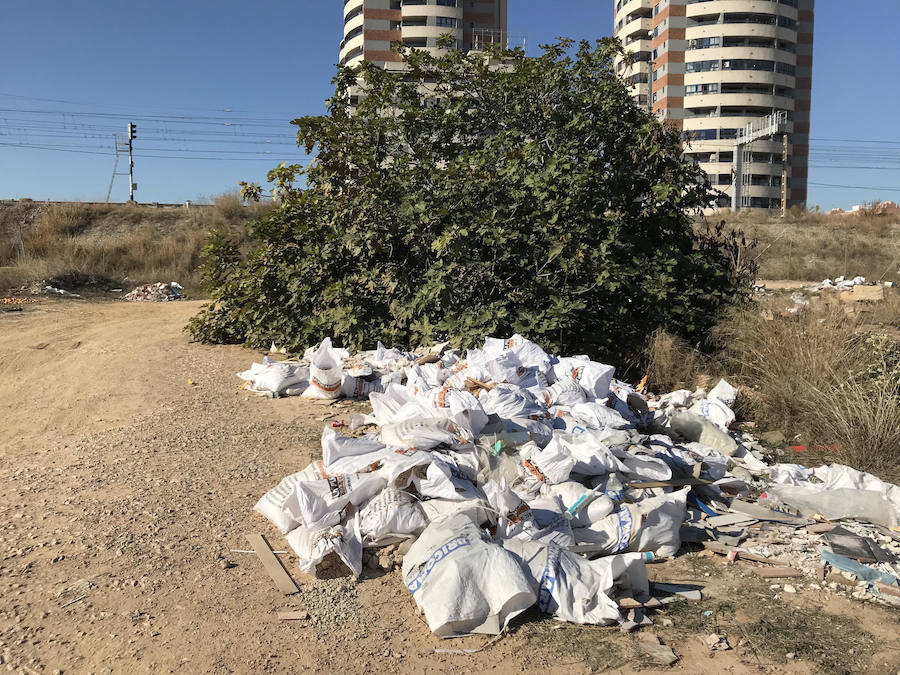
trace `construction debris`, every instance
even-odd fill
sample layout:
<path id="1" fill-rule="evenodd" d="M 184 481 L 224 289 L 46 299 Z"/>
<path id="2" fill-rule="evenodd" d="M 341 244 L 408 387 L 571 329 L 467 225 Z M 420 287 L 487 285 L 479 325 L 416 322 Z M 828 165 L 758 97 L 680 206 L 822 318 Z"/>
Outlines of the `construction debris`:
<path id="1" fill-rule="evenodd" d="M 282 392 L 290 388 L 328 404 L 341 397 L 370 399 L 372 413 L 351 415 L 347 425 L 326 424 L 321 437 L 322 458 L 284 479 L 260 499 L 255 508 L 284 534 L 303 571 L 317 576 L 360 575 L 365 570 L 402 568 L 403 580 L 434 634 L 444 637 L 476 633 L 499 634 L 512 618 L 534 605 L 543 613 L 578 624 L 617 624 L 629 631 L 652 622 L 645 612 L 677 598 L 700 600 L 700 588 L 649 583 L 645 564 L 676 555 L 684 540 L 699 542 L 768 578 L 824 577 L 822 563 L 858 578 L 872 597 L 890 602 L 891 593 L 874 585 L 896 588 L 900 545 L 888 534 L 900 515 L 900 488 L 838 464 L 811 469 L 794 464 L 766 464 L 753 436 L 731 430 L 737 390 L 723 380 L 710 390 L 681 390 L 657 397 L 616 379 L 613 367 L 581 357 L 557 357 L 517 334 L 509 339 L 486 338 L 483 348 L 462 352 L 441 346 L 412 353 L 383 347 L 353 355 L 325 341 L 294 361 L 267 361 L 240 375 L 257 391 Z M 872 525 L 847 519 L 835 538 L 815 524 L 833 510 L 838 517 L 866 518 Z M 854 560 L 821 549 L 830 543 L 863 555 Z M 710 649 L 728 649 L 726 638 L 716 635 Z M 269 571 L 278 561 L 266 544 Z"/>
<path id="2" fill-rule="evenodd" d="M 136 287 L 124 296 L 125 300 L 137 302 L 165 302 L 179 300 L 183 298 L 183 287 L 178 282 L 173 281 L 167 284 L 160 282 L 152 284 L 146 284 Z"/>

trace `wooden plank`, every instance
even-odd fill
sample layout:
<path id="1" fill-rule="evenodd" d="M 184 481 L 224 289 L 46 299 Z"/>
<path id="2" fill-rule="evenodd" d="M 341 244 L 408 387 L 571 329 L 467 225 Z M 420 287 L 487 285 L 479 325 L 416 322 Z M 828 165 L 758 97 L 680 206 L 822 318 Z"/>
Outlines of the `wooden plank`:
<path id="1" fill-rule="evenodd" d="M 717 542 L 701 542 L 705 548 L 724 555 L 733 555 L 734 559 L 738 559 L 774 565 L 786 566 L 785 562 L 781 560 L 768 558 L 754 554 L 738 551 L 734 549 Z"/>
<path id="2" fill-rule="evenodd" d="M 719 516 L 711 517 L 707 518 L 705 522 L 715 528 L 725 527 L 731 525 L 737 525 L 740 523 L 744 523 L 749 524 L 757 521 L 752 517 L 742 513 L 735 513 L 731 514 L 726 514 Z"/>
<path id="3" fill-rule="evenodd" d="M 299 588 L 291 577 L 282 563 L 274 554 L 270 545 L 262 534 L 254 533 L 247 535 L 247 539 L 266 569 L 280 591 L 287 595 L 299 592 Z"/>
<path id="4" fill-rule="evenodd" d="M 305 620 L 310 618 L 309 612 L 298 610 L 289 610 L 285 611 L 277 611 L 277 618 L 282 621 Z"/>
<path id="5" fill-rule="evenodd" d="M 627 483 L 625 487 L 638 489 L 645 488 L 670 487 L 681 487 L 699 485 L 710 485 L 713 481 L 692 477 L 690 478 L 681 478 L 658 481 L 648 481 L 631 483 Z"/>
<path id="6" fill-rule="evenodd" d="M 733 499 L 731 505 L 731 510 L 737 512 L 745 514 L 759 520 L 765 520 L 798 526 L 804 526 L 810 523 L 808 519 L 773 510 L 754 503 L 747 502 L 739 499 Z"/>
<path id="7" fill-rule="evenodd" d="M 753 571 L 761 577 L 769 579 L 774 578 L 791 578 L 802 577 L 803 573 L 799 570 L 789 567 L 773 567 L 771 568 L 753 568 Z"/>

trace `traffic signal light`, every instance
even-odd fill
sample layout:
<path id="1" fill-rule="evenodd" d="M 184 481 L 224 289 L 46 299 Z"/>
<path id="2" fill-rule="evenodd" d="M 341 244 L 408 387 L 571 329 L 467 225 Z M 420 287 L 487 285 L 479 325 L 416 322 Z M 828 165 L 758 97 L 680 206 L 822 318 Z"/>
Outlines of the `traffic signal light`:
<path id="1" fill-rule="evenodd" d="M 136 137 L 136 124 L 132 123 L 128 123 L 128 136 L 129 140 L 135 139 Z"/>

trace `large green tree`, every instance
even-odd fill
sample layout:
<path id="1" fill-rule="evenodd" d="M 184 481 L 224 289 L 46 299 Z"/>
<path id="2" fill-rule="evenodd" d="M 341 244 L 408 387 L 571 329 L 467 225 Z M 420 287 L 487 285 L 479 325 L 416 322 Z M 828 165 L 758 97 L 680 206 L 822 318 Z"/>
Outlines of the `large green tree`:
<path id="1" fill-rule="evenodd" d="M 272 341 L 298 349 L 331 335 L 351 347 L 370 347 L 378 340 L 406 347 L 445 338 L 462 347 L 479 343 L 485 335 L 520 333 L 551 349 L 613 359 L 631 354 L 650 332 L 662 327 L 693 340 L 702 336 L 723 304 L 732 301 L 745 285 L 721 238 L 695 234 L 691 215 L 714 196 L 704 173 L 682 159 L 679 134 L 633 103 L 625 83 L 615 74 L 614 61 L 622 46 L 609 39 L 575 45 L 567 40 L 544 48 L 542 56 L 527 59 L 522 52 L 463 53 L 454 49 L 440 55 L 414 49 L 404 53 L 405 71 L 390 72 L 365 64 L 359 69 L 339 68 L 327 115 L 295 119 L 299 144 L 316 157 L 306 168 L 282 165 L 268 174 L 282 206 L 249 226 L 259 244 L 240 260 L 221 238 L 209 246 L 207 266 L 214 300 L 188 327 L 198 340 L 266 345 Z"/>

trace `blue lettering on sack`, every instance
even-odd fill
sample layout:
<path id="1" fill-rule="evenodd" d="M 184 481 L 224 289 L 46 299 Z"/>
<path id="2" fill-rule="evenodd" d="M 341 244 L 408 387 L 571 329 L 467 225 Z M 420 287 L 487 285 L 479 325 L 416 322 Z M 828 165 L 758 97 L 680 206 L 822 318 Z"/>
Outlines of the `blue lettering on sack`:
<path id="1" fill-rule="evenodd" d="M 425 580 L 429 576 L 435 565 L 445 558 L 451 553 L 463 547 L 470 546 L 472 541 L 465 535 L 460 535 L 449 540 L 434 551 L 426 562 L 421 565 L 418 574 L 406 585 L 413 595 L 421 588 Z"/>
<path id="2" fill-rule="evenodd" d="M 552 544 L 547 547 L 547 557 L 544 569 L 541 576 L 538 589 L 538 606 L 540 611 L 544 613 L 550 613 L 553 591 L 555 587 L 558 576 L 559 559 L 561 548 Z"/>
<path id="3" fill-rule="evenodd" d="M 631 511 L 626 506 L 622 506 L 616 513 L 618 517 L 618 528 L 619 534 L 616 553 L 620 552 L 628 548 L 632 536 L 633 526 L 633 517 Z"/>

